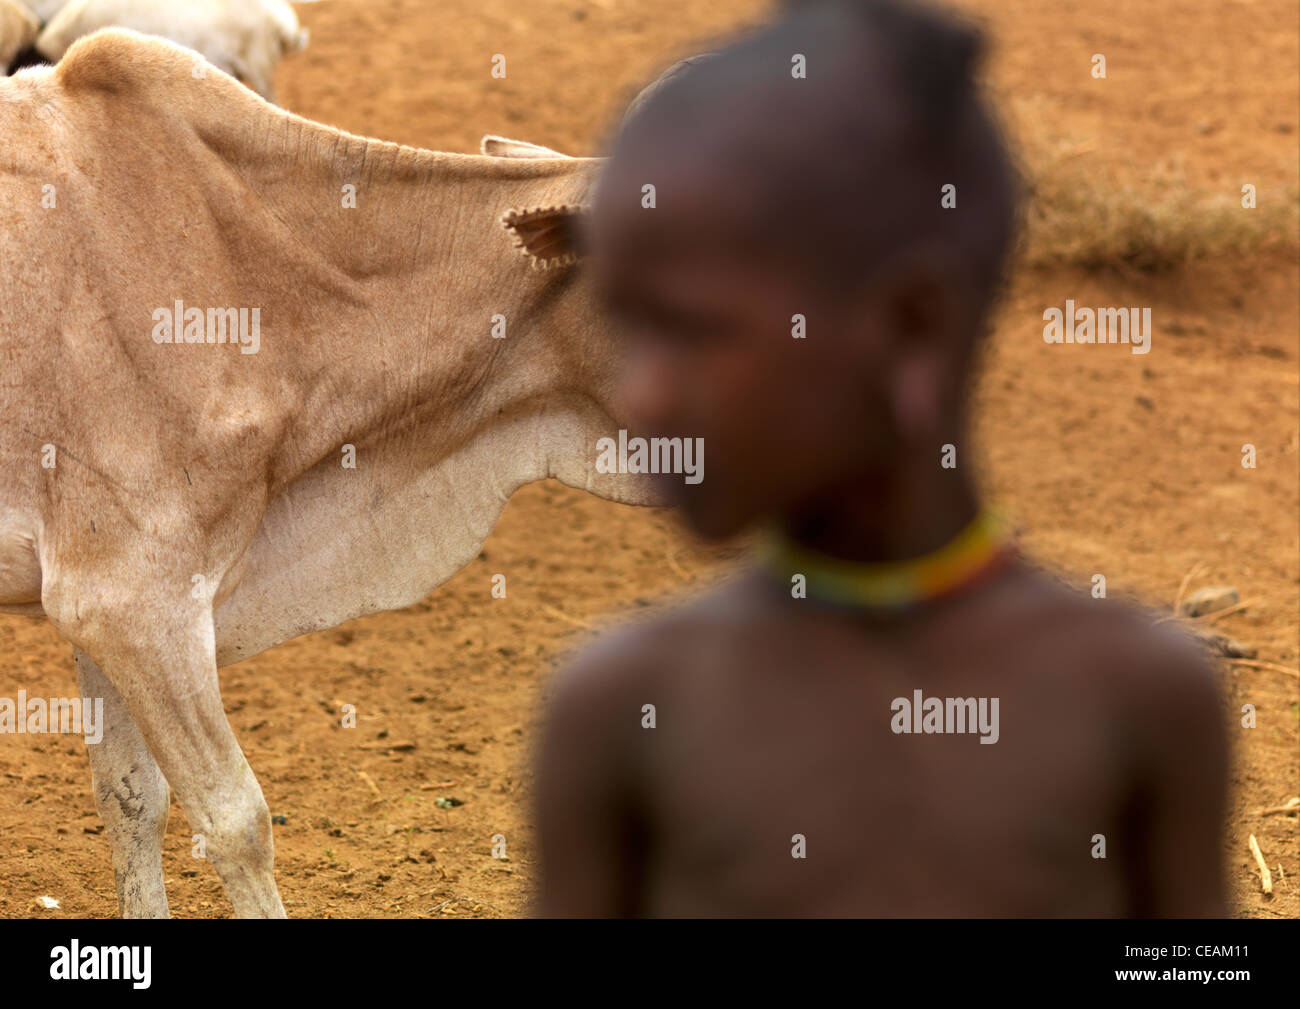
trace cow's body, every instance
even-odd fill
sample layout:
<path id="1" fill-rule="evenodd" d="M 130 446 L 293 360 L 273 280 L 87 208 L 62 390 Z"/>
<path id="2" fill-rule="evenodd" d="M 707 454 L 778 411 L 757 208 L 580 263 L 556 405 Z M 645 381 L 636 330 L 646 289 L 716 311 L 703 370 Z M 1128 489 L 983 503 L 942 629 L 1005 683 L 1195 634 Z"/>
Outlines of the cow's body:
<path id="1" fill-rule="evenodd" d="M 6 278 L 0 326 L 0 610 L 45 615 L 78 650 L 83 690 L 107 696 L 109 740 L 91 752 L 97 799 L 108 823 L 124 913 L 166 914 L 158 852 L 169 781 L 242 915 L 282 914 L 273 882 L 267 809 L 222 712 L 215 669 L 303 633 L 420 599 L 476 555 L 512 491 L 547 475 L 616 500 L 648 502 L 645 486 L 594 471 L 594 439 L 611 431 L 612 353 L 577 270 L 532 270 L 498 220 L 507 209 L 580 205 L 599 162 L 558 157 L 513 159 L 431 153 L 349 136 L 276 110 L 215 71 L 195 77 L 192 53 L 129 33 L 111 32 L 80 42 L 56 70 L 29 71 L 0 83 L 0 266 Z M 261 311 L 256 354 L 237 344 L 160 344 L 159 310 L 191 307 Z M 506 338 L 492 338 L 493 316 L 504 316 Z"/>

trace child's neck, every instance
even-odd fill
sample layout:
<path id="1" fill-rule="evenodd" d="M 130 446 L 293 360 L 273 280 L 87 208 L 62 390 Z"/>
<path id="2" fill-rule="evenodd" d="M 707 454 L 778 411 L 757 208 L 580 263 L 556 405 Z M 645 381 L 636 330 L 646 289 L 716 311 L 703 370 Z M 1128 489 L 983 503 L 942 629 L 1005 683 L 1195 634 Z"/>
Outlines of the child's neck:
<path id="1" fill-rule="evenodd" d="M 827 556 L 863 563 L 887 563 L 908 561 L 938 551 L 966 529 L 981 510 L 980 500 L 969 480 L 950 471 L 944 471 L 939 479 L 936 473 L 928 473 L 915 480 L 864 481 L 862 487 L 847 486 L 795 514 L 784 516 L 777 524 L 781 533 L 792 542 Z"/>
<path id="2" fill-rule="evenodd" d="M 862 505 L 850 516 L 839 507 L 819 514 L 817 521 L 773 526 L 760 549 L 764 566 L 784 583 L 802 580 L 808 598 L 865 611 L 896 612 L 911 611 L 980 583 L 1003 567 L 1012 555 L 1010 537 L 1001 522 L 970 493 L 954 493 L 951 497 L 915 503 L 909 508 L 895 498 L 892 510 L 883 509 L 887 499 L 877 496 L 874 510 Z"/>

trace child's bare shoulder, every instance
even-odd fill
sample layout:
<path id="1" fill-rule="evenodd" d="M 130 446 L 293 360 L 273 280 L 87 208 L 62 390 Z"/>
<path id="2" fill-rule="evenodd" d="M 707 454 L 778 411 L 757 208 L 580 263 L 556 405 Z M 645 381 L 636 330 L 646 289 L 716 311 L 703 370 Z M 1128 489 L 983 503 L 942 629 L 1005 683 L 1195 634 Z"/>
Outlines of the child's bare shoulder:
<path id="1" fill-rule="evenodd" d="M 600 631 L 561 667 L 552 686 L 556 694 L 578 702 L 604 707 L 621 703 L 628 696 L 645 696 L 647 690 L 668 687 L 676 677 L 696 674 L 709 655 L 726 655 L 730 642 L 742 642 L 763 619 L 761 611 L 754 604 L 752 579 L 743 576 L 731 579 L 706 593 L 673 603 L 650 618 L 620 624 Z"/>
<path id="2" fill-rule="evenodd" d="M 1006 609 L 1008 647 L 1015 647 L 1017 637 L 1023 646 L 1057 654 L 1075 677 L 1091 681 L 1098 689 L 1111 689 L 1121 701 L 1149 704 L 1205 706 L 1218 703 L 1219 689 L 1216 669 L 1206 645 L 1186 626 L 1155 611 L 1111 598 L 1095 598 L 1090 590 L 1071 588 L 1039 572 L 1027 572 L 1016 591 L 1022 595 L 1023 607 Z"/>

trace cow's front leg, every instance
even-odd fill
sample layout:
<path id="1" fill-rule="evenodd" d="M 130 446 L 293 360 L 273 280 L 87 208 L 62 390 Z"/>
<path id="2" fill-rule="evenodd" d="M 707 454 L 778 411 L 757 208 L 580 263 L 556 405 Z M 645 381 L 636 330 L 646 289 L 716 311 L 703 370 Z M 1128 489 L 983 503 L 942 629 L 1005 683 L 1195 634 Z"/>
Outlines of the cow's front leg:
<path id="1" fill-rule="evenodd" d="M 120 914 L 132 918 L 164 918 L 169 916 L 161 859 L 169 802 L 169 787 L 120 694 L 89 657 L 78 649 L 75 653 L 80 695 L 89 701 L 99 698 L 104 702 L 99 742 L 87 742 L 95 801 L 110 843 Z"/>
<path id="2" fill-rule="evenodd" d="M 47 583 L 45 603 L 61 632 L 87 651 L 128 708 L 133 721 L 195 832 L 202 835 L 206 858 L 213 864 L 238 917 L 285 917 L 274 879 L 271 819 L 265 799 L 224 713 L 218 683 L 211 615 L 190 614 L 179 620 L 174 597 L 151 597 L 147 586 L 128 591 L 82 582 L 83 599 L 128 598 L 132 606 L 71 608 L 75 621 L 67 620 L 68 605 L 58 605 L 66 593 Z"/>
<path id="3" fill-rule="evenodd" d="M 286 917 L 274 880 L 271 818 L 265 799 L 224 712 L 219 689 L 211 623 L 204 627 L 192 627 L 160 640 L 141 627 L 127 628 L 111 644 L 102 665 L 121 693 L 195 833 L 202 835 L 206 858 L 214 865 L 237 917 Z"/>

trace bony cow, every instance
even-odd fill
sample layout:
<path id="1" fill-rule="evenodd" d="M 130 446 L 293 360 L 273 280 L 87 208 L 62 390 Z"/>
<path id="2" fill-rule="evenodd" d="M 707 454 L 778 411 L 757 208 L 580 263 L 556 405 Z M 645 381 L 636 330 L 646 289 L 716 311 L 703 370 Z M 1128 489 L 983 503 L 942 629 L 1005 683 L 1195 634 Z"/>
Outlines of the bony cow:
<path id="1" fill-rule="evenodd" d="M 112 29 L 76 43 L 57 67 L 26 70 L 0 82 L 0 266 L 6 277 L 0 320 L 0 609 L 46 617 L 75 648 L 82 696 L 104 698 L 104 742 L 89 749 L 97 804 L 107 826 L 122 913 L 132 916 L 167 915 L 160 846 L 173 790 L 240 916 L 280 916 L 268 806 L 223 710 L 217 670 L 298 635 L 418 601 L 476 556 L 512 492 L 548 476 L 616 502 L 653 503 L 648 478 L 599 470 L 595 444 L 621 429 L 613 397 L 617 361 L 611 331 L 576 260 L 572 234 L 602 161 L 533 150 L 528 157 L 435 153 L 350 135 L 276 109 L 216 69 L 196 78 L 193 53 L 161 40 Z M 259 309 L 257 353 L 186 336 L 191 308 L 202 314 Z M 156 341 L 157 317 L 182 303 L 182 343 Z M 487 148 L 518 155 L 528 145 L 488 142 Z M 494 318 L 505 319 L 506 339 L 493 339 Z"/>

